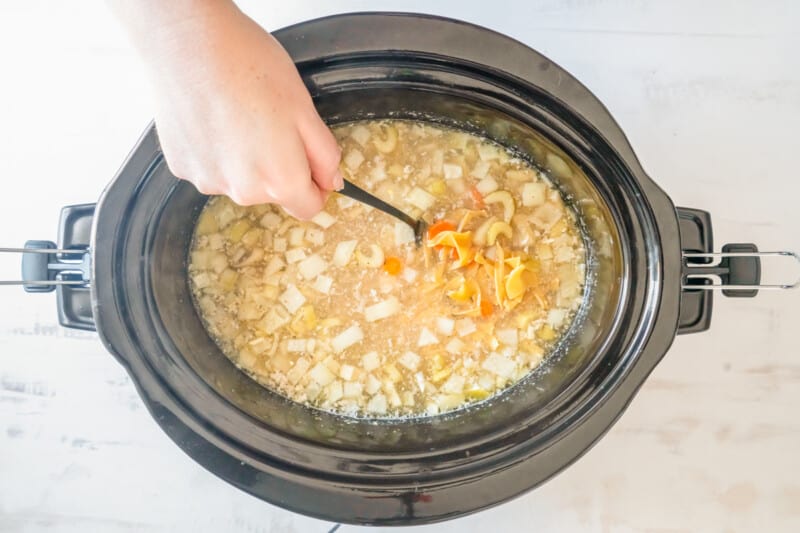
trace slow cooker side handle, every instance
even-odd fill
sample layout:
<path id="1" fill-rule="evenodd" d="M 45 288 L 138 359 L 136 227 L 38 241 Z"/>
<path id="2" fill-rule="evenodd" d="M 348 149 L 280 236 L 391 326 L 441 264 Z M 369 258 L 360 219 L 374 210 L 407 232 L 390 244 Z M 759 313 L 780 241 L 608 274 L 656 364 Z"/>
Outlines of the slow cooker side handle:
<path id="1" fill-rule="evenodd" d="M 17 253 L 22 254 L 22 279 L 18 281 L 0 281 L 0 285 L 22 285 L 26 292 L 39 293 L 56 291 L 58 316 L 59 323 L 64 327 L 89 331 L 96 331 L 94 319 L 91 308 L 90 284 L 91 280 L 91 252 L 89 247 L 95 204 L 82 204 L 62 208 L 59 225 L 58 244 L 50 241 L 31 240 L 26 242 L 23 248 L 0 248 L 0 252 Z"/>
<path id="2" fill-rule="evenodd" d="M 678 215 L 682 257 L 681 298 L 678 334 L 693 333 L 707 330 L 710 326 L 713 303 L 713 290 L 721 290 L 726 297 L 755 297 L 761 289 L 793 289 L 800 286 L 800 276 L 794 283 L 776 284 L 761 284 L 761 260 L 768 257 L 794 259 L 800 264 L 800 255 L 792 251 L 760 252 L 755 244 L 745 243 L 733 243 L 724 245 L 721 252 L 714 253 L 711 219 L 709 212 L 680 207 L 676 209 Z"/>

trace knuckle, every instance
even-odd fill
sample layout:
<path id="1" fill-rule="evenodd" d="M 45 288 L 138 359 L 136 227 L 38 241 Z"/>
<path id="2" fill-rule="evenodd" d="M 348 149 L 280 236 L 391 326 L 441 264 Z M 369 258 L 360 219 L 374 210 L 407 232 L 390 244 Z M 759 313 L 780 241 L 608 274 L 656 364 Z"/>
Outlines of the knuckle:
<path id="1" fill-rule="evenodd" d="M 198 192 L 201 194 L 210 196 L 218 193 L 214 190 L 214 188 L 204 183 L 195 183 L 194 185 Z"/>
<path id="2" fill-rule="evenodd" d="M 169 171 L 176 177 L 181 179 L 185 179 L 190 181 L 194 174 L 191 163 L 184 158 L 172 156 L 173 157 L 167 157 L 165 153 L 165 157 Z"/>
<path id="3" fill-rule="evenodd" d="M 253 205 L 254 202 L 252 202 L 250 196 L 238 190 L 228 190 L 227 196 L 235 203 L 241 206 L 248 206 Z"/>
<path id="4" fill-rule="evenodd" d="M 284 207 L 289 214 L 301 220 L 308 220 L 318 213 L 322 207 L 321 200 L 319 197 L 310 197 L 301 202 L 297 202 L 290 204 L 284 205 Z"/>

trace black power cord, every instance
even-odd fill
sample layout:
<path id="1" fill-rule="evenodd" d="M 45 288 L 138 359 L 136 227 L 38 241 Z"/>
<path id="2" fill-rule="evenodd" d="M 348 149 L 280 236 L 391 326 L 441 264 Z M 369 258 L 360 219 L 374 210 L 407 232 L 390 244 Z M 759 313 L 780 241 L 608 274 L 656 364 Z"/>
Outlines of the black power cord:
<path id="1" fill-rule="evenodd" d="M 327 532 L 330 533 L 335 533 L 340 528 L 342 524 L 340 523 L 339 523 L 335 525 Z"/>

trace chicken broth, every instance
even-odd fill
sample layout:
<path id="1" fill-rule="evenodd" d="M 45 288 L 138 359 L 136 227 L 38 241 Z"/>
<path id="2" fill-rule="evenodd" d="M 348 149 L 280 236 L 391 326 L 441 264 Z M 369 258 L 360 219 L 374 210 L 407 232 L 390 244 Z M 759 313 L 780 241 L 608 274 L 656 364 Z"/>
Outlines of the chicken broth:
<path id="1" fill-rule="evenodd" d="M 261 384 L 293 400 L 343 414 L 372 417 L 433 415 L 490 397 L 523 377 L 541 363 L 568 327 L 583 297 L 585 251 L 574 215 L 543 172 L 484 138 L 424 123 L 394 120 L 355 122 L 333 129 L 343 151 L 342 171 L 348 179 L 413 216 L 422 216 L 430 223 L 425 244 L 417 248 L 411 228 L 381 212 L 334 193 L 323 211 L 310 221 L 298 221 L 273 205 L 239 207 L 223 196 L 212 198 L 199 217 L 190 254 L 189 269 L 192 291 L 205 326 L 227 357 Z"/>

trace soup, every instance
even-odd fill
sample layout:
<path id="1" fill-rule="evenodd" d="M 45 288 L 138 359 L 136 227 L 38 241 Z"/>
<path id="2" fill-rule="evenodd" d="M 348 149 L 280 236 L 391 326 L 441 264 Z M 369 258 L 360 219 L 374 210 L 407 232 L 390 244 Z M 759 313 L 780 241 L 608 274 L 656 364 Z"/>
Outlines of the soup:
<path id="1" fill-rule="evenodd" d="M 581 302 L 585 277 L 585 252 L 574 214 L 543 172 L 494 143 L 467 133 L 417 121 L 361 121 L 333 128 L 343 152 L 342 170 L 346 178 L 415 217 L 423 217 L 429 224 L 425 243 L 417 247 L 411 228 L 384 213 L 334 193 L 323 210 L 309 222 L 298 221 L 271 204 L 240 208 L 225 197 L 211 198 L 198 219 L 189 260 L 190 284 L 203 323 L 226 356 L 261 384 L 297 402 L 352 416 L 388 417 L 434 415 L 489 398 L 525 376 L 542 362 L 568 327 Z"/>

